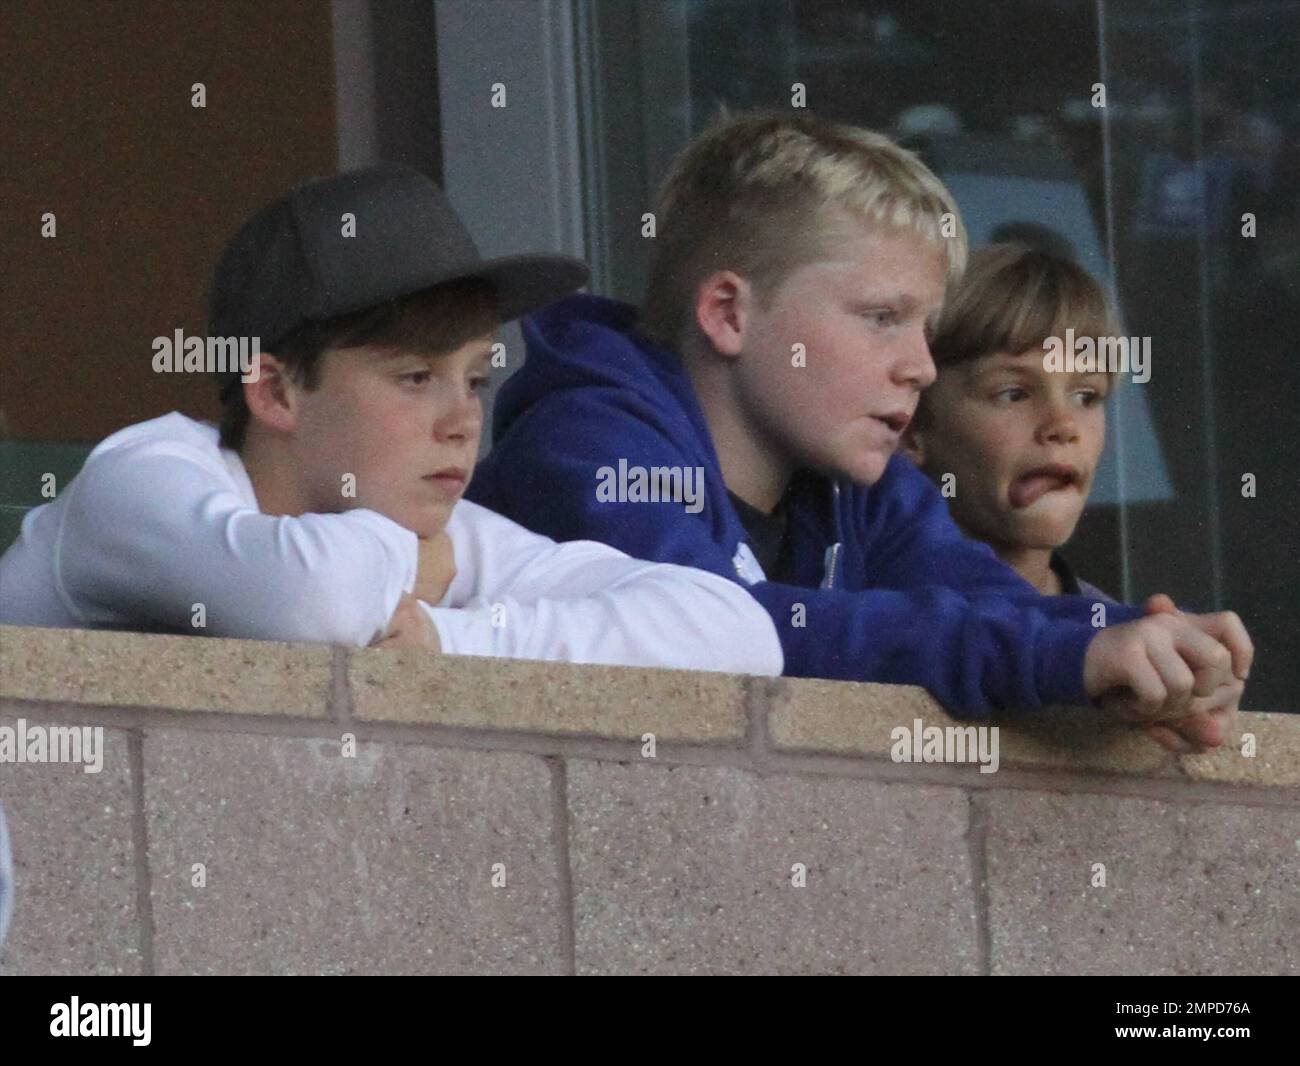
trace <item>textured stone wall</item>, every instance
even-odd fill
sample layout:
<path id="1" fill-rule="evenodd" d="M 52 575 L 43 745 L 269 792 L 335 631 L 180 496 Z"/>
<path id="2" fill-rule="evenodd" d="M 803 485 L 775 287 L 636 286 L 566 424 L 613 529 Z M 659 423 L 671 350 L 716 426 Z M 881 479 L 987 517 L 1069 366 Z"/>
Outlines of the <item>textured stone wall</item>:
<path id="1" fill-rule="evenodd" d="M 569 666 L 227 640 L 0 627 L 0 728 L 102 727 L 102 767 L 96 774 L 75 763 L 0 762 L 0 798 L 11 826 L 19 885 L 14 924 L 0 957 L 2 973 L 663 973 L 1300 973 L 1300 717 L 1243 713 L 1239 731 L 1252 737 L 1205 756 L 1177 758 L 1092 711 L 1066 709 L 999 722 L 999 768 L 892 760 L 897 728 L 954 725 L 920 689 L 653 670 Z"/>

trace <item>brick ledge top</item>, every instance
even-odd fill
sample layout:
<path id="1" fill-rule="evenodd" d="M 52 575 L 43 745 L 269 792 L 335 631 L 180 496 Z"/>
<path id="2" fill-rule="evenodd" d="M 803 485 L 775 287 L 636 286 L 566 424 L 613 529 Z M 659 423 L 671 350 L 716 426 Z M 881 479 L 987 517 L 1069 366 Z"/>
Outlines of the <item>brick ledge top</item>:
<path id="1" fill-rule="evenodd" d="M 435 655 L 426 653 L 109 631 L 0 626 L 0 701 L 217 712 L 226 714 L 459 727 L 598 737 L 639 743 L 646 732 L 665 743 L 747 746 L 756 726 L 771 750 L 883 759 L 924 748 L 914 734 L 938 740 L 935 727 L 960 748 L 975 735 L 956 730 L 987 723 L 956 723 L 920 688 L 658 669 L 579 665 Z M 1107 722 L 1091 709 L 1061 708 L 997 718 L 1000 765 L 1120 773 L 1295 789 L 1300 783 L 1300 715 L 1242 712 L 1231 743 L 1205 756 L 1172 757 L 1134 729 Z M 347 685 L 335 685 L 336 669 L 343 672 Z M 975 746 L 965 761 L 976 762 Z"/>

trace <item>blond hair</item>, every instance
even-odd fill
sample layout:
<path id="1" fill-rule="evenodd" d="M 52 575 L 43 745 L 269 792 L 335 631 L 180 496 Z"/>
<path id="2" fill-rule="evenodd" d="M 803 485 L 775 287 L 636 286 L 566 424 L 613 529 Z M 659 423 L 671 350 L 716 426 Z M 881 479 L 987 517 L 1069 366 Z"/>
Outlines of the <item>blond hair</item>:
<path id="1" fill-rule="evenodd" d="M 959 278 L 965 266 L 968 240 L 954 200 L 938 178 L 913 154 L 879 133 L 806 115 L 753 113 L 724 118 L 693 140 L 676 159 L 661 188 L 656 215 L 657 232 L 640 327 L 651 336 L 674 345 L 681 339 L 699 283 L 716 270 L 732 269 L 753 284 L 759 302 L 765 306 L 776 289 L 794 270 L 825 257 L 846 218 L 897 229 L 909 227 L 942 249 L 949 285 Z"/>

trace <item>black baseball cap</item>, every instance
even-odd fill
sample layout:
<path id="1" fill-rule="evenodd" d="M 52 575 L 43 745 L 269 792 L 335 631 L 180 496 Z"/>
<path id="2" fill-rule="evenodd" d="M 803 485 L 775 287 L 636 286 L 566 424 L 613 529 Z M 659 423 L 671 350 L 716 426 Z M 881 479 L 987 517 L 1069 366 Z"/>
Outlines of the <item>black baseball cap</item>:
<path id="1" fill-rule="evenodd" d="M 527 254 L 485 260 L 441 188 L 418 170 L 398 164 L 382 164 L 304 182 L 254 214 L 229 241 L 216 266 L 211 290 L 208 327 L 210 336 L 258 337 L 260 350 L 273 352 L 277 343 L 302 325 L 358 311 L 453 280 L 480 279 L 494 286 L 502 323 L 570 295 L 588 280 L 588 268 L 579 260 L 565 256 Z M 222 392 L 239 376 L 234 372 L 219 375 Z"/>

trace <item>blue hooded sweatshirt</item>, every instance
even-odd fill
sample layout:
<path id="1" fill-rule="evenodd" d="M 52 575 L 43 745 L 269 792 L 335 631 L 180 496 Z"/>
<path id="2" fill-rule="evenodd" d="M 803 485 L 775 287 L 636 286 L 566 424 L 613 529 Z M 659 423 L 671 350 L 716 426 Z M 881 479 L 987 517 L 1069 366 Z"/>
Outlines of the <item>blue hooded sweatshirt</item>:
<path id="1" fill-rule="evenodd" d="M 894 455 L 879 482 L 867 487 L 806 472 L 797 475 L 785 497 L 793 584 L 765 580 L 728 493 L 705 418 L 680 358 L 634 332 L 635 308 L 599 297 L 578 294 L 524 320 L 527 361 L 500 389 L 494 409 L 493 449 L 479 467 L 467 494 L 471 499 L 555 540 L 590 539 L 605 542 L 635 557 L 702 568 L 744 583 L 771 615 L 783 645 L 786 675 L 921 685 L 954 714 L 979 717 L 994 709 L 1088 703 L 1082 681 L 1085 650 L 1096 632 L 1095 598 L 1041 595 L 982 544 L 966 538 L 955 525 L 937 488 L 904 456 Z M 633 491 L 609 492 L 615 481 L 626 491 L 638 467 L 647 472 L 656 467 L 702 472 L 702 501 L 644 501 Z M 1097 626 L 1141 617 L 1138 609 L 1107 603 Z"/>

